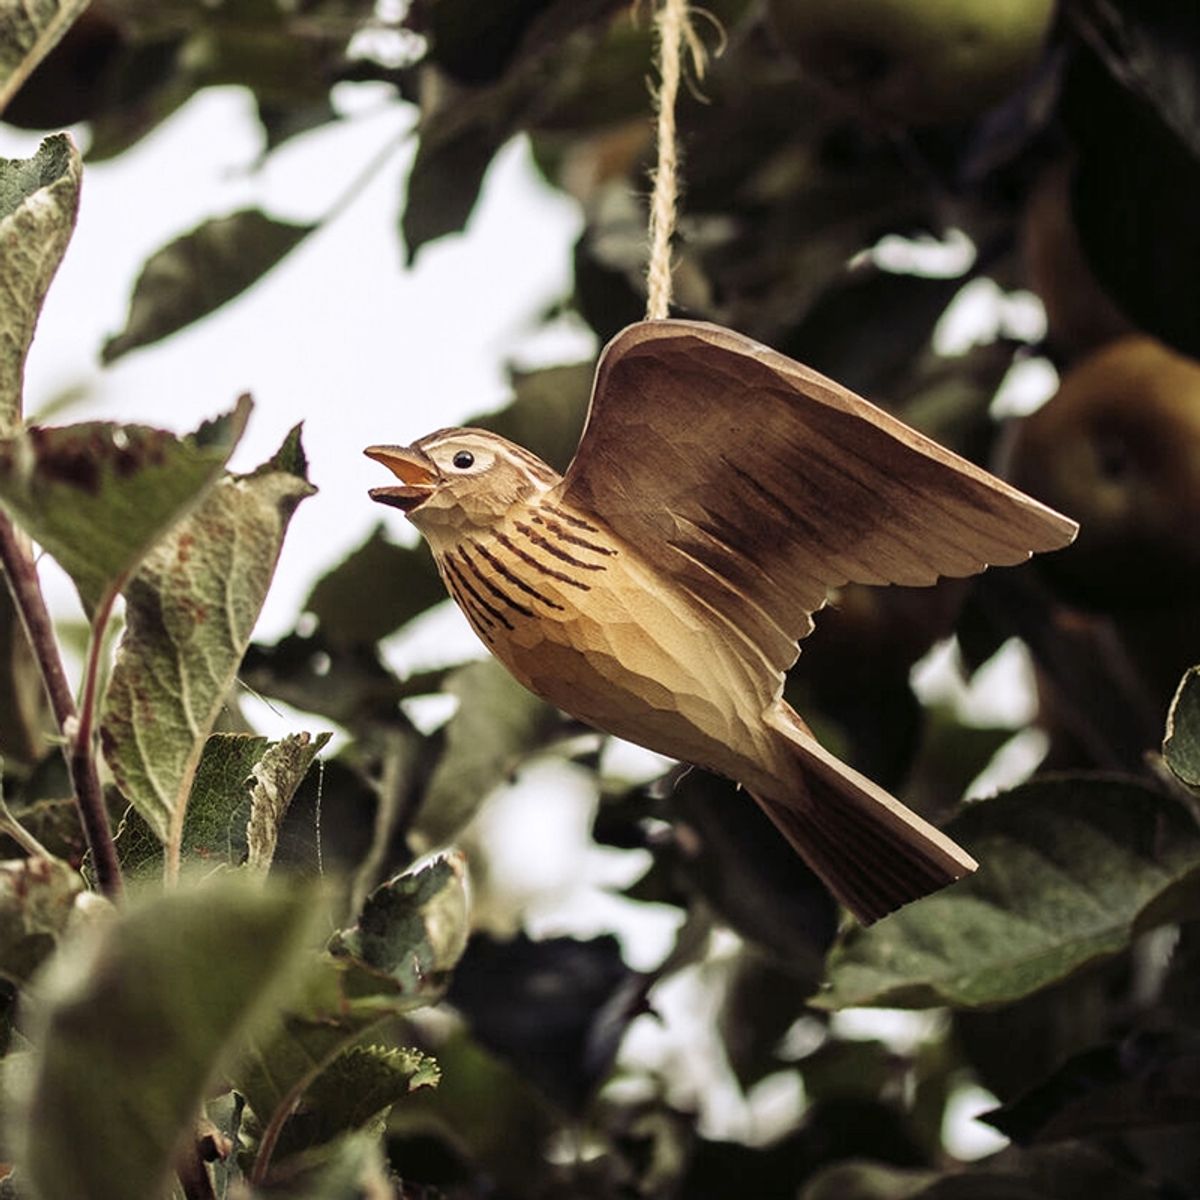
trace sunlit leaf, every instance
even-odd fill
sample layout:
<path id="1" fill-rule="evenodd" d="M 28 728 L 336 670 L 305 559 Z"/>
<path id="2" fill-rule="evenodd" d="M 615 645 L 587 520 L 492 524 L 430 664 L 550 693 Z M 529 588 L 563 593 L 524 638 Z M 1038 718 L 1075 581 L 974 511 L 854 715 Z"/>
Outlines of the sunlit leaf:
<path id="1" fill-rule="evenodd" d="M 103 751 L 118 787 L 168 848 L 168 859 L 179 856 L 188 799 L 201 751 L 235 677 L 272 578 L 287 525 L 299 501 L 314 492 L 303 473 L 294 473 L 279 456 L 247 476 L 227 476 L 212 489 L 203 503 L 151 552 L 125 591 L 127 627 L 114 666 L 101 725 Z"/>
<path id="2" fill-rule="evenodd" d="M 1166 735 L 1163 745 L 1163 754 L 1168 766 L 1180 781 L 1191 787 L 1200 789 L 1200 667 L 1194 667 L 1185 674 L 1174 697 L 1168 716 Z"/>
<path id="3" fill-rule="evenodd" d="M 161 1195 L 173 1160 L 207 1090 L 234 1049 L 295 971 L 320 908 L 309 891 L 263 887 L 260 882 L 222 877 L 218 885 L 156 894 L 128 907 L 119 917 L 90 929 L 88 937 L 57 958 L 42 981 L 33 1039 L 37 1055 L 29 1092 L 20 1111 L 20 1164 L 43 1200 L 124 1200 Z"/>
<path id="4" fill-rule="evenodd" d="M 251 771 L 250 810 L 246 829 L 248 865 L 253 869 L 264 870 L 269 868 L 274 856 L 279 830 L 296 790 L 316 757 L 332 736 L 328 731 L 314 737 L 306 733 L 292 734 L 270 745 Z"/>
<path id="5" fill-rule="evenodd" d="M 0 5 L 0 113 L 24 81 L 87 6 L 89 0 L 21 0 Z M 0 232 L 0 243 L 4 240 Z"/>
<path id="6" fill-rule="evenodd" d="M 1031 783 L 996 798 L 970 805 L 946 830 L 981 862 L 980 871 L 952 887 L 905 908 L 868 929 L 855 930 L 833 949 L 828 965 L 827 987 L 811 1003 L 830 1009 L 866 1005 L 922 1007 L 945 1004 L 972 1008 L 1015 1001 L 1126 947 L 1138 931 L 1195 913 L 1200 875 L 1200 828 L 1179 801 L 1132 781 L 1065 777 Z"/>
<path id="7" fill-rule="evenodd" d="M 339 1136 L 375 1122 L 397 1101 L 417 1088 L 436 1086 L 440 1077 L 436 1060 L 416 1050 L 369 1045 L 353 1046 L 339 1054 L 313 1080 L 287 1124 L 275 1150 L 276 1162 L 307 1148 L 329 1143 Z"/>
<path id="8" fill-rule="evenodd" d="M 216 479 L 243 432 L 252 405 L 244 396 L 230 413 L 202 425 L 195 433 L 183 437 L 147 426 L 91 422 L 61 427 L 32 427 L 28 433 L 0 442 L 0 498 L 33 538 L 56 559 L 73 580 L 89 613 L 111 589 L 120 587 L 157 540 L 197 502 Z"/>
<path id="9" fill-rule="evenodd" d="M 448 982 L 450 973 L 465 949 L 468 926 L 464 860 L 458 854 L 443 856 L 421 869 L 400 875 L 377 887 L 369 896 L 355 926 L 336 934 L 330 943 L 331 952 L 354 963 L 362 978 L 354 985 L 365 995 L 375 991 L 396 991 L 426 1001 L 438 995 Z"/>
<path id="10" fill-rule="evenodd" d="M 560 721 L 556 710 L 523 688 L 496 661 L 488 659 L 469 664 L 454 673 L 446 682 L 445 690 L 459 699 L 459 707 L 446 727 L 444 751 L 431 779 L 414 828 L 433 847 L 448 841 L 467 823 L 487 796 L 505 781 L 524 758 L 544 743 Z"/>
<path id="11" fill-rule="evenodd" d="M 314 230 L 315 225 L 291 223 L 272 218 L 253 208 L 210 220 L 160 249 L 147 260 L 136 283 L 125 328 L 105 343 L 102 356 L 107 363 L 133 349 L 160 340 L 219 308 L 255 283 Z"/>
<path id="12" fill-rule="evenodd" d="M 18 983 L 24 982 L 54 949 L 70 918 L 76 897 L 83 891 L 83 880 L 67 864 L 55 859 L 37 857 L 0 862 L 0 975 Z"/>
<path id="13" fill-rule="evenodd" d="M 256 735 L 216 733 L 207 738 L 194 778 L 186 810 L 181 843 L 182 861 L 234 867 L 244 864 L 263 871 L 269 867 L 279 829 L 294 794 L 319 751 L 329 741 L 329 732 L 314 737 L 301 731 L 276 742 Z M 133 807 L 123 817 L 116 841 L 122 867 L 128 872 L 163 868 L 162 844 Z"/>
<path id="14" fill-rule="evenodd" d="M 26 160 L 0 159 L 0 328 L 0 437 L 11 437 L 18 431 L 21 419 L 24 364 L 43 301 L 73 231 L 79 198 L 81 167 L 79 154 L 68 136 L 61 134 L 45 139 L 35 156 Z M 5 59 L 16 44 L 4 28 L 5 21 L 32 20 L 25 6 L 6 5 L 0 12 L 0 110 L 4 104 L 3 75 L 15 67 Z M 36 7 L 47 13 L 81 10 L 85 5 L 77 0 L 62 6 L 46 0 Z"/>

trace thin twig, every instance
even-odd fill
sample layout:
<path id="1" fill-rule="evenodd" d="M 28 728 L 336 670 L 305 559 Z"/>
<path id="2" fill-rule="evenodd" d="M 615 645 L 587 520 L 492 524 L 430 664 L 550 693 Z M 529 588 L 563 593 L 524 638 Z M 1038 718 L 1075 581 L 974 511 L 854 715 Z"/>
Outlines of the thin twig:
<path id="1" fill-rule="evenodd" d="M 704 48 L 690 22 L 688 0 L 663 0 L 656 19 L 660 84 L 656 94 L 657 116 L 657 156 L 649 220 L 650 253 L 647 271 L 647 320 L 665 319 L 669 314 L 672 290 L 671 243 L 676 226 L 679 188 L 679 160 L 675 112 L 681 74 L 683 49 L 686 42 L 697 77 L 702 76 L 705 62 Z"/>
<path id="2" fill-rule="evenodd" d="M 79 720 L 28 541 L 16 529 L 7 515 L 0 511 L 0 558 L 12 597 L 37 662 L 57 725 L 64 738 L 64 753 L 82 823 L 101 891 L 113 900 L 122 892 L 122 879 L 100 783 L 91 737 L 84 743 L 79 737 Z"/>
<path id="3" fill-rule="evenodd" d="M 186 1200 L 216 1200 L 216 1193 L 201 1148 L 201 1142 L 192 1139 L 176 1160 L 176 1173 Z"/>

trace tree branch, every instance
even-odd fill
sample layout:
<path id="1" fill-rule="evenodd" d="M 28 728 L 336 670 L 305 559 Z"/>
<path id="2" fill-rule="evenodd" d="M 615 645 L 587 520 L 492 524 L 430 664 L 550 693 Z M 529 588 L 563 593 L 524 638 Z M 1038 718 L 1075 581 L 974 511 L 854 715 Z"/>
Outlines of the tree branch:
<path id="1" fill-rule="evenodd" d="M 58 727 L 64 738 L 64 753 L 85 835 L 101 890 L 112 899 L 122 892 L 122 878 L 97 770 L 90 728 L 85 739 L 80 737 L 78 716 L 29 545 L 5 513 L 0 512 L 0 558 L 12 597 L 37 662 Z"/>

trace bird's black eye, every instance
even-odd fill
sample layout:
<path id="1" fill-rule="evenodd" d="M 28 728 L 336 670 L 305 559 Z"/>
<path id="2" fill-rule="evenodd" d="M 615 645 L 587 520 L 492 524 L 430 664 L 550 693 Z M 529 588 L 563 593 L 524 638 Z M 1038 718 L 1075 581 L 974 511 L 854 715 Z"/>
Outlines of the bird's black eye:
<path id="1" fill-rule="evenodd" d="M 474 463 L 474 456 L 471 452 L 464 450 L 460 450 L 454 454 L 452 461 L 454 467 L 458 469 L 463 470 L 470 468 Z"/>

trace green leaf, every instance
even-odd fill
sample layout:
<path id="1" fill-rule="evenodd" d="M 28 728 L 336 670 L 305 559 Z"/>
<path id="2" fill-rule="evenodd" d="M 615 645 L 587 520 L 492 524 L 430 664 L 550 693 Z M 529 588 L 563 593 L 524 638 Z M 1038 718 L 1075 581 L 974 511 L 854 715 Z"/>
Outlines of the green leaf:
<path id="1" fill-rule="evenodd" d="M 296 970 L 319 907 L 310 891 L 263 887 L 260 880 L 222 878 L 218 884 L 149 895 L 109 922 L 100 923 L 67 954 L 58 955 L 42 980 L 32 1039 L 37 1056 L 30 1089 L 20 1110 L 20 1163 L 42 1200 L 124 1200 L 161 1195 L 176 1151 L 209 1088 L 235 1048 Z"/>
<path id="2" fill-rule="evenodd" d="M 436 1086 L 441 1076 L 436 1061 L 418 1050 L 371 1045 L 351 1047 L 340 1054 L 313 1080 L 287 1124 L 275 1150 L 274 1161 L 280 1162 L 292 1154 L 331 1142 L 338 1137 L 379 1120 L 395 1102 L 417 1088 Z"/>
<path id="3" fill-rule="evenodd" d="M 121 587 L 149 550 L 212 485 L 243 432 L 251 407 L 249 397 L 243 397 L 232 411 L 184 437 L 145 426 L 92 422 L 62 427 L 33 427 L 26 435 L 0 441 L 0 497 L 31 536 L 55 558 L 73 580 L 90 615 L 110 591 Z"/>
<path id="4" fill-rule="evenodd" d="M 389 541 L 382 523 L 373 530 L 368 539 L 335 568 L 316 582 L 303 607 L 319 619 L 321 635 L 333 646 L 368 645 L 380 640 L 435 604 L 447 600 L 447 594 L 429 549 L 423 545 L 408 547 Z"/>
<path id="5" fill-rule="evenodd" d="M 248 866 L 266 872 L 273 859 L 280 827 L 293 797 L 316 757 L 332 736 L 330 732 L 320 733 L 315 739 L 305 732 L 289 735 L 280 741 L 271 744 L 251 772 L 250 811 L 246 829 Z"/>
<path id="6" fill-rule="evenodd" d="M 445 748 L 431 779 L 413 829 L 432 847 L 449 842 L 470 819 L 487 796 L 504 782 L 523 758 L 544 744 L 559 723 L 558 711 L 519 685 L 500 664 L 490 658 L 466 665 L 448 678 L 444 689 L 459 699 L 459 707 L 445 728 Z"/>
<path id="7" fill-rule="evenodd" d="M 400 876 L 381 886 L 366 902 L 358 927 L 335 934 L 330 952 L 312 958 L 306 973 L 303 995 L 287 1009 L 279 1026 L 253 1042 L 249 1051 L 232 1070 L 230 1079 L 247 1100 L 263 1129 L 278 1129 L 320 1074 L 353 1043 L 378 1024 L 408 1010 L 436 1001 L 444 990 L 449 973 L 466 943 L 467 917 L 462 859 L 443 858 L 422 869 Z"/>
<path id="8" fill-rule="evenodd" d="M 418 871 L 404 873 L 379 886 L 367 899 L 356 927 L 336 933 L 329 944 L 333 954 L 351 959 L 364 973 L 358 984 L 365 994 L 386 989 L 427 1001 L 439 995 L 466 946 L 468 923 L 464 860 L 458 853 L 441 857 Z"/>
<path id="9" fill-rule="evenodd" d="M 37 857 L 0 862 L 0 975 L 17 983 L 23 983 L 54 949 L 71 916 L 76 898 L 84 889 L 83 881 L 69 865 L 57 859 Z"/>
<path id="10" fill-rule="evenodd" d="M 21 423 L 24 363 L 46 293 L 73 232 L 79 199 L 81 165 L 78 152 L 66 133 L 45 139 L 34 157 L 24 160 L 0 159 L 0 330 L 0 438 L 15 436 Z M 3 27 L 16 21 L 22 8 L 8 5 L 0 19 L 0 110 L 5 103 L 3 76 L 14 69 L 6 55 L 18 44 Z M 59 11 L 81 10 L 85 4 L 74 0 Z M 54 3 L 42 3 L 42 10 L 59 9 Z"/>
<path id="11" fill-rule="evenodd" d="M 265 737 L 248 734 L 214 733 L 206 740 L 188 800 L 181 843 L 182 861 L 236 867 L 246 864 L 261 871 L 269 868 L 279 827 L 295 793 L 313 761 L 332 735 L 327 732 L 314 737 L 303 731 L 273 743 Z M 162 845 L 136 809 L 130 808 L 123 818 L 116 840 L 120 861 L 127 873 L 163 867 Z"/>
<path id="12" fill-rule="evenodd" d="M 280 1200 L 361 1200 L 365 1197 L 383 1197 L 396 1194 L 394 1180 L 387 1165 L 380 1136 L 374 1131 L 350 1133 L 330 1145 L 294 1156 L 269 1173 L 266 1179 L 253 1191 L 253 1197 L 265 1200 L 275 1196 Z"/>
<path id="13" fill-rule="evenodd" d="M 271 218 L 254 208 L 209 220 L 160 249 L 149 258 L 136 282 L 125 327 L 106 342 L 101 355 L 106 364 L 131 350 L 162 339 L 210 313 L 248 289 L 299 244 L 317 226 L 286 222 Z"/>
<path id="14" fill-rule="evenodd" d="M 315 491 L 305 477 L 276 467 L 272 461 L 248 476 L 227 476 L 211 490 L 202 504 L 155 547 L 125 590 L 127 627 L 114 666 L 101 724 L 102 747 L 117 786 L 168 848 L 168 864 L 179 857 L 190 789 L 205 743 L 233 681 L 269 587 L 288 522 L 298 502 Z"/>
<path id="15" fill-rule="evenodd" d="M 89 0 L 22 0 L 18 3 L 8 3 L 0 7 L 0 113 L 4 109 L 31 72 L 60 39 L 67 29 L 87 6 Z M 0 232 L 0 244 L 8 245 Z"/>
<path id="16" fill-rule="evenodd" d="M 401 222 L 401 231 L 407 251 L 407 263 L 411 266 L 423 246 L 447 234 L 459 232 L 465 227 L 477 201 L 486 172 L 493 158 L 512 131 L 505 122 L 480 117 L 471 111 L 467 120 L 458 110 L 439 110 L 423 121 L 417 153 L 407 180 L 405 206 Z"/>
<path id="17" fill-rule="evenodd" d="M 950 888 L 905 908 L 868 929 L 852 931 L 833 951 L 828 962 L 827 987 L 810 1002 L 826 1010 L 869 1005 L 918 1008 L 945 1004 L 967 1008 L 1009 1003 L 1071 975 L 1087 964 L 1122 951 L 1139 931 L 1191 914 L 1200 873 L 1200 829 L 1180 802 L 1131 780 L 1067 776 L 1031 783 L 995 798 L 968 806 L 946 830 L 981 862 L 980 871 Z"/>
<path id="18" fill-rule="evenodd" d="M 1200 666 L 1192 668 L 1183 676 L 1170 707 L 1162 752 L 1167 765 L 1179 780 L 1190 787 L 1200 789 Z"/>

